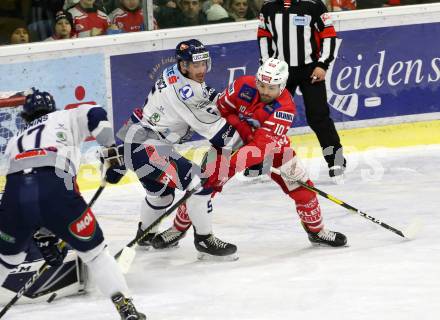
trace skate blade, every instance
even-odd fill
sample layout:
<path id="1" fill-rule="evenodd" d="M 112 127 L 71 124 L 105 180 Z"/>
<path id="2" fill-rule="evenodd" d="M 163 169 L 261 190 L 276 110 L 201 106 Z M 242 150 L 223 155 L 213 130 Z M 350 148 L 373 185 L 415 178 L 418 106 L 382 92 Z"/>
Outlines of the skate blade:
<path id="1" fill-rule="evenodd" d="M 198 252 L 198 254 L 197 259 L 201 261 L 216 261 L 220 262 L 225 261 L 235 261 L 239 259 L 239 257 L 238 253 L 230 254 L 232 255 L 222 256 L 218 256 L 212 255 L 202 252 Z"/>
<path id="2" fill-rule="evenodd" d="M 180 248 L 180 246 L 178 242 L 174 244 L 173 245 L 161 248 L 155 248 L 153 245 L 154 250 L 157 251 L 170 251 L 175 250 Z"/>
<path id="3" fill-rule="evenodd" d="M 332 246 L 328 244 L 322 243 L 317 243 L 311 242 L 311 246 L 317 248 L 321 247 L 322 248 L 330 248 L 334 249 L 345 248 L 350 247 L 350 244 L 347 242 L 345 245 L 341 246 Z"/>

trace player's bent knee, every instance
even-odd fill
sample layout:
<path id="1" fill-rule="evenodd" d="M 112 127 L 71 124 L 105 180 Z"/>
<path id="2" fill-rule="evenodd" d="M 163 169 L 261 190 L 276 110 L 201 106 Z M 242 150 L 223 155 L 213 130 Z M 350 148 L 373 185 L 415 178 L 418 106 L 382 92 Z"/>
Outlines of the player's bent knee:
<path id="1" fill-rule="evenodd" d="M 0 254 L 0 264 L 1 264 L 7 268 L 10 269 L 12 269 L 19 265 L 24 261 L 26 257 L 26 253 L 24 252 L 20 252 L 20 253 L 13 255 L 6 255 Z"/>
<path id="2" fill-rule="evenodd" d="M 82 259 L 85 264 L 89 263 L 99 256 L 105 249 L 106 248 L 106 244 L 103 242 L 102 241 L 99 245 L 92 249 L 88 251 L 83 252 L 79 251 L 77 251 L 79 257 Z"/>

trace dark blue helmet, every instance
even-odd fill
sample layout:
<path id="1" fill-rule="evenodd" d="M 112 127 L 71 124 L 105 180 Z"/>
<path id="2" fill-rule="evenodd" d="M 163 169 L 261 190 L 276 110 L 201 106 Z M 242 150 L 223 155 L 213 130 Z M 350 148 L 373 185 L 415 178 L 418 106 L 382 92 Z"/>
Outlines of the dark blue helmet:
<path id="1" fill-rule="evenodd" d="M 178 62 L 181 61 L 193 62 L 206 61 L 208 66 L 208 71 L 210 70 L 211 62 L 209 51 L 205 47 L 199 40 L 195 39 L 192 39 L 180 42 L 176 47 L 176 58 Z"/>
<path id="2" fill-rule="evenodd" d="M 47 92 L 41 92 L 36 90 L 31 94 L 27 95 L 21 116 L 26 122 L 30 122 L 44 115 L 56 111 L 56 105 L 54 100 L 52 96 Z"/>

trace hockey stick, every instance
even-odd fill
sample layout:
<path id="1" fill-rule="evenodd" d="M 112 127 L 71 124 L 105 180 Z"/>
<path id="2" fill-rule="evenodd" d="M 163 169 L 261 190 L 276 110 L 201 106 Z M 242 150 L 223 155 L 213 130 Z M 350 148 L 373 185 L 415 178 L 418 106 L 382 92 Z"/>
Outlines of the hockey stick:
<path id="1" fill-rule="evenodd" d="M 153 228 L 157 226 L 162 220 L 168 216 L 173 212 L 183 203 L 195 193 L 199 190 L 199 186 L 185 192 L 185 194 L 173 205 L 160 216 L 149 226 L 145 229 L 141 235 L 136 235 L 136 237 L 132 240 L 122 249 L 114 256 L 118 263 L 121 269 L 124 274 L 128 273 L 136 254 L 135 248 L 138 242 L 143 240 Z M 200 167 L 203 172 L 205 170 L 208 159 L 208 152 L 206 152 L 202 158 Z M 205 180 L 206 179 L 202 178 L 200 186 L 204 184 Z"/>
<path id="2" fill-rule="evenodd" d="M 357 214 L 366 219 L 402 237 L 409 239 L 413 238 L 420 228 L 421 226 L 419 221 L 416 221 L 409 226 L 405 232 L 403 232 L 383 222 L 378 219 L 367 214 L 337 198 L 313 186 L 309 186 L 307 183 L 300 181 L 294 181 L 303 187 L 318 194 L 327 199 L 347 209 L 351 212 Z M 271 167 L 270 171 L 288 180 L 289 180 L 289 176 L 285 175 L 277 168 Z"/>
<path id="3" fill-rule="evenodd" d="M 0 318 L 2 318 L 9 309 L 26 293 L 28 289 L 34 285 L 36 281 L 40 278 L 42 274 L 48 270 L 50 266 L 46 261 L 29 280 L 28 279 L 24 285 L 10 301 L 3 308 L 0 312 Z M 82 214 L 85 214 L 93 205 L 99 197 L 103 191 L 105 187 L 105 182 L 97 190 L 85 209 Z M 59 245 L 58 245 L 61 250 L 66 244 L 66 241 L 61 241 Z"/>
<path id="4" fill-rule="evenodd" d="M 114 256 L 118 263 L 124 274 L 128 273 L 128 272 L 136 254 L 135 248 L 138 242 L 143 240 L 153 228 L 157 226 L 162 220 L 168 216 L 173 212 L 183 203 L 195 193 L 200 189 L 196 188 L 185 192 L 185 194 L 174 204 L 160 216 L 150 225 L 145 229 L 141 235 L 138 235 L 132 240 L 122 249 Z"/>

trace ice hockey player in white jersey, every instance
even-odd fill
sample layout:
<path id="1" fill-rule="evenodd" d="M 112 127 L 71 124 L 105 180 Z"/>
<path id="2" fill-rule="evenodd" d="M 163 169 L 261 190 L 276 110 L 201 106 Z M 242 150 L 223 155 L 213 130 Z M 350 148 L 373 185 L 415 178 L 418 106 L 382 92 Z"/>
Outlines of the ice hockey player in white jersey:
<path id="1" fill-rule="evenodd" d="M 172 145 L 185 142 L 195 131 L 215 145 L 221 147 L 229 147 L 241 143 L 241 139 L 235 129 L 220 116 L 215 105 L 217 94 L 214 89 L 208 87 L 205 82 L 206 73 L 210 70 L 211 61 L 209 53 L 201 42 L 195 39 L 179 42 L 176 48 L 177 63 L 165 69 L 149 93 L 143 108 L 135 110 L 129 120 L 119 131 L 117 135 L 124 143 L 124 157 L 127 168 L 135 171 L 147 193 L 141 209 L 141 221 L 138 227 L 138 234 L 142 233 L 173 203 L 175 189 L 186 190 L 199 186 L 201 190 L 187 200 L 186 206 L 195 230 L 194 239 L 195 246 L 199 253 L 199 258 L 219 258 L 228 260 L 238 258 L 235 245 L 225 242 L 214 236 L 212 229 L 212 209 L 211 197 L 212 189 L 202 188 L 200 167 L 178 154 Z M 149 246 L 157 231 L 155 227 L 140 245 Z M 183 236 L 180 232 L 168 235 L 179 237 Z"/>
<path id="2" fill-rule="evenodd" d="M 3 283 L 9 272 L 24 261 L 29 244 L 35 231 L 43 227 L 66 242 L 69 246 L 76 250 L 79 256 L 87 265 L 98 287 L 104 295 L 112 299 L 122 320 L 146 319 L 142 313 L 137 312 L 131 300 L 127 298 L 128 292 L 127 284 L 115 260 L 107 250 L 102 231 L 94 215 L 78 191 L 75 181 L 80 162 L 80 146 L 86 137 L 92 135 L 101 146 L 104 160 L 108 167 L 120 165 L 121 157 L 114 146 L 113 132 L 104 109 L 95 105 L 82 105 L 75 109 L 56 111 L 55 101 L 49 93 L 36 91 L 27 96 L 21 116 L 28 123 L 8 143 L 5 154 L 9 162 L 6 185 L 0 208 L 0 283 Z"/>

